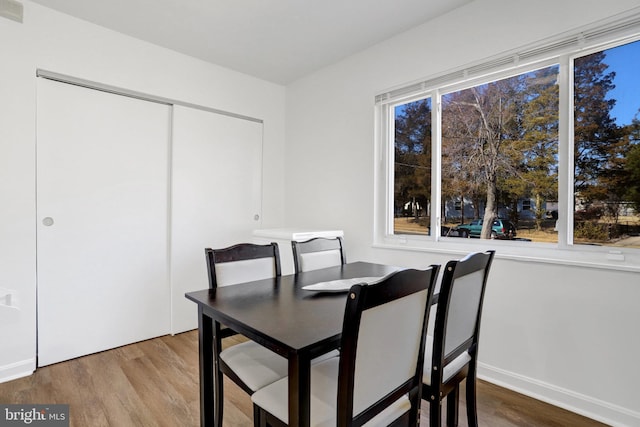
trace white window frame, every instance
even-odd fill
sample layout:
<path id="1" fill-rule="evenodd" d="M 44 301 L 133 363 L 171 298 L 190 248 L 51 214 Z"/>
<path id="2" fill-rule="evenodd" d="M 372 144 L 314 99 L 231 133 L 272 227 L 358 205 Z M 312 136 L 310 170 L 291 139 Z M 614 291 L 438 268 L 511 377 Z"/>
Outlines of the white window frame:
<path id="1" fill-rule="evenodd" d="M 480 63 L 472 64 L 452 72 L 386 91 L 376 96 L 376 147 L 374 231 L 374 246 L 381 247 L 457 253 L 464 253 L 476 247 L 497 246 L 504 257 L 525 258 L 554 263 L 568 263 L 593 267 L 640 271 L 640 249 L 605 246 L 573 245 L 573 196 L 574 190 L 573 173 L 574 169 L 573 148 L 574 129 L 573 98 L 573 64 L 575 59 L 593 53 L 640 40 L 640 12 L 632 15 L 611 19 L 556 38 L 546 40 Z M 558 65 L 559 106 L 558 153 L 558 243 L 548 243 L 508 241 L 493 242 L 477 239 L 459 239 L 440 236 L 441 188 L 441 95 L 544 68 L 552 65 Z M 394 154 L 394 106 L 431 97 L 432 115 L 432 162 L 430 218 L 431 235 L 415 235 L 393 234 Z"/>

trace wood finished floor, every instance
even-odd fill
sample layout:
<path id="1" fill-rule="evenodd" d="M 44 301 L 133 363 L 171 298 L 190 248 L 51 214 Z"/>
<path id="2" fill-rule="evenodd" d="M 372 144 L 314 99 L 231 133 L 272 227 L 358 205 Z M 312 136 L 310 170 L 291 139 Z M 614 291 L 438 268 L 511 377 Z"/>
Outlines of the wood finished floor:
<path id="1" fill-rule="evenodd" d="M 199 425 L 199 402 L 197 332 L 192 331 L 174 336 L 165 336 L 41 368 L 31 376 L 0 384 L 0 403 L 35 404 L 47 404 L 62 403 L 70 405 L 71 426 L 81 427 L 110 426 L 118 427 L 145 426 L 189 427 Z M 479 426 L 496 427 L 528 426 L 543 427 L 593 427 L 605 425 L 583 417 L 479 380 L 478 389 Z M 252 427 L 252 410 L 250 398 L 230 381 L 225 379 L 225 427 Z M 421 425 L 428 426 L 428 405 L 423 402 Z M 460 409 L 460 427 L 467 427 L 463 403 Z"/>

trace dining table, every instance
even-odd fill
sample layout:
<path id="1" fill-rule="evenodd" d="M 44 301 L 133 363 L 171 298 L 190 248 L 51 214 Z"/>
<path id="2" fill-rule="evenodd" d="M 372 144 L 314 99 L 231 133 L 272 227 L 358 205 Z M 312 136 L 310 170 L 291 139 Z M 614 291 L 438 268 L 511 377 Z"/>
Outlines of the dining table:
<path id="1" fill-rule="evenodd" d="M 310 369 L 311 359 L 339 348 L 348 287 L 353 283 L 370 282 L 402 269 L 394 266 L 365 262 L 355 262 L 342 265 L 267 279 L 185 293 L 186 298 L 197 304 L 198 316 L 201 426 L 214 426 L 214 362 L 213 358 L 214 322 L 219 322 L 284 357 L 288 360 L 288 405 L 289 425 L 293 427 L 307 427 L 310 421 Z"/>

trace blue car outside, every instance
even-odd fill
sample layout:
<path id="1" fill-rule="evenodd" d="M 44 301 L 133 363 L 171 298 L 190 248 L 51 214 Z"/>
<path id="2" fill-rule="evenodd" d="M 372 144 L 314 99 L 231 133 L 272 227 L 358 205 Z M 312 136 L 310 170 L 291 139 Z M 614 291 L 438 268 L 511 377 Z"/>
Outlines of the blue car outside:
<path id="1" fill-rule="evenodd" d="M 493 221 L 491 236 L 492 239 L 514 239 L 517 233 L 514 225 L 510 221 L 499 218 Z M 480 237 L 482 231 L 483 219 L 476 219 L 467 224 L 461 224 L 455 227 L 452 231 L 456 232 L 459 237 Z"/>

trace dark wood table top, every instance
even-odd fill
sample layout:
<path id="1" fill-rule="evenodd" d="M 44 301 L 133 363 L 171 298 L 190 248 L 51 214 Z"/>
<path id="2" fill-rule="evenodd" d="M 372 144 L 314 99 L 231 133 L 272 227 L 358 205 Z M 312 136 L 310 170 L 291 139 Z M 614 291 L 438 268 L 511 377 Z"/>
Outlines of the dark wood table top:
<path id="1" fill-rule="evenodd" d="M 382 277 L 400 268 L 363 262 L 356 262 L 330 268 L 218 288 L 214 290 L 209 289 L 187 293 L 186 297 L 200 305 L 205 314 L 282 355 L 289 358 L 290 353 L 313 352 L 336 346 L 341 335 L 346 293 L 321 293 L 300 289 L 304 286 L 320 282 L 333 280 L 366 277 Z"/>

